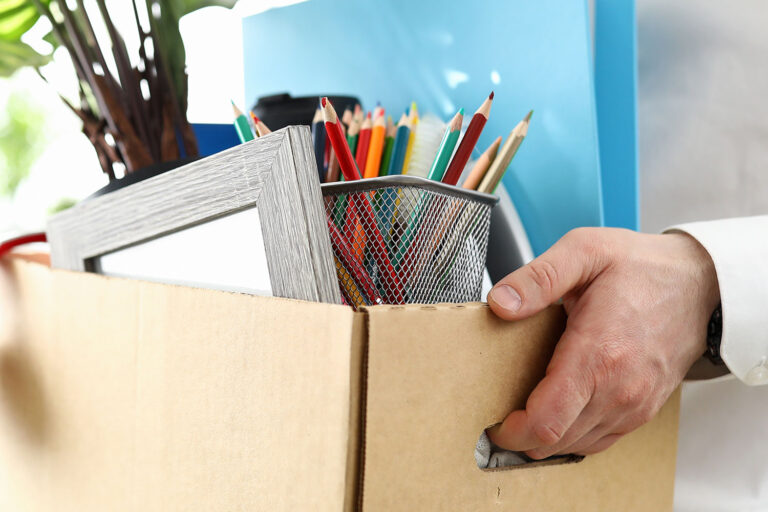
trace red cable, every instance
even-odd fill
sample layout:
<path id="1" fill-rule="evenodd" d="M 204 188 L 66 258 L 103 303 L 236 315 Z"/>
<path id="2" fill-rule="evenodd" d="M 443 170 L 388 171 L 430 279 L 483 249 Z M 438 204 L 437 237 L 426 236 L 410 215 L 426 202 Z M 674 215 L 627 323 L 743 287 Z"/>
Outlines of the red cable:
<path id="1" fill-rule="evenodd" d="M 0 243 L 0 259 L 17 246 L 39 242 L 47 242 L 46 234 L 42 232 L 19 236 Z"/>

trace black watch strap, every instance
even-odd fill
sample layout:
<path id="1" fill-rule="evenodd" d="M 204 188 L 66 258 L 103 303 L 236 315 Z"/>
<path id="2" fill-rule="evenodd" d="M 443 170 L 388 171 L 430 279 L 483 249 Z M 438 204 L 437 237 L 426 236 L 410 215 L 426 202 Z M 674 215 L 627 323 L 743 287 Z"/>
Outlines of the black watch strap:
<path id="1" fill-rule="evenodd" d="M 714 365 L 725 365 L 720 355 L 720 350 L 722 334 L 722 308 L 719 304 L 711 316 L 707 330 L 707 350 L 705 355 Z"/>

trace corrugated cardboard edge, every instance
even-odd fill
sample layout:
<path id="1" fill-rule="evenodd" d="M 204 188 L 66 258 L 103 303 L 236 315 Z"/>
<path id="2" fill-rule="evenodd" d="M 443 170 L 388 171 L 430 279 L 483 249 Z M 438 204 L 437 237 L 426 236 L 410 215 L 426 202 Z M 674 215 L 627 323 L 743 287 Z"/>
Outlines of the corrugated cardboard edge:
<path id="1" fill-rule="evenodd" d="M 352 346 L 350 368 L 350 396 L 349 400 L 350 408 L 348 432 L 349 436 L 347 456 L 345 511 L 350 512 L 358 510 L 363 467 L 362 451 L 364 424 L 365 376 L 364 369 L 366 362 L 365 358 L 367 353 L 367 316 L 362 313 L 355 313 L 353 318 L 352 335 Z"/>

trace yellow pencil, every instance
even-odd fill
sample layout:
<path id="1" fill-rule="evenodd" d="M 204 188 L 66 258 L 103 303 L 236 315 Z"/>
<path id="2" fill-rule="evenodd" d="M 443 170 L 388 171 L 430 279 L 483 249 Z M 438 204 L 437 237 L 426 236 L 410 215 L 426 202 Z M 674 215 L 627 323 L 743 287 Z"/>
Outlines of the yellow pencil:
<path id="1" fill-rule="evenodd" d="M 417 106 L 415 101 L 412 102 L 409 114 L 409 120 L 411 132 L 410 131 L 403 167 L 403 174 L 407 173 L 409 167 L 414 143 L 416 130 L 419 119 Z"/>

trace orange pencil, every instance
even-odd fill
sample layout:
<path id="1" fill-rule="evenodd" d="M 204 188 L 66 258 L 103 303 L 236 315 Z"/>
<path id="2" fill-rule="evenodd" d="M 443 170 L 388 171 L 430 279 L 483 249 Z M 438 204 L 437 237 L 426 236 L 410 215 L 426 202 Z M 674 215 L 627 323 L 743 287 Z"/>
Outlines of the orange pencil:
<path id="1" fill-rule="evenodd" d="M 371 133 L 369 147 L 364 174 L 364 178 L 372 178 L 378 176 L 384 144 L 386 132 L 386 125 L 383 110 L 381 108 L 379 116 L 375 119 Z"/>
<path id="2" fill-rule="evenodd" d="M 372 128 L 371 113 L 369 112 L 362 124 L 359 133 L 355 158 L 359 169 L 364 170 L 366 166 Z"/>
<path id="3" fill-rule="evenodd" d="M 485 152 L 480 157 L 475 163 L 462 188 L 470 190 L 475 190 L 479 184 L 488 169 L 495 158 L 502 140 L 500 135 Z"/>

